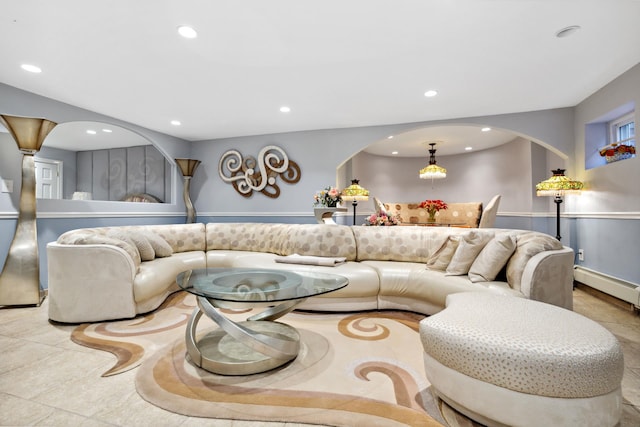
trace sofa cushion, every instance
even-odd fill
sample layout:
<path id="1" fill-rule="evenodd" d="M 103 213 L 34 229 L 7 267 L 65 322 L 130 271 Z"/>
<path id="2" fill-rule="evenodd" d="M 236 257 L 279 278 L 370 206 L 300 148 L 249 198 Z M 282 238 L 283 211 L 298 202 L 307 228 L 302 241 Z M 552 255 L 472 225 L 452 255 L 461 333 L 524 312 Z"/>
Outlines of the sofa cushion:
<path id="1" fill-rule="evenodd" d="M 205 237 L 205 225 L 200 223 L 191 223 L 189 224 L 177 224 L 150 226 L 146 226 L 143 228 L 155 233 L 166 241 L 171 247 L 174 253 L 194 251 L 205 251 L 206 242 Z"/>
<path id="2" fill-rule="evenodd" d="M 449 236 L 440 248 L 431 256 L 427 262 L 428 269 L 436 270 L 445 271 L 454 255 L 458 246 L 460 240 L 460 236 Z"/>
<path id="3" fill-rule="evenodd" d="M 462 236 L 455 252 L 446 270 L 446 275 L 464 275 L 468 273 L 471 266 L 478 255 L 489 241 L 492 239 L 493 235 L 487 232 L 471 231 Z"/>
<path id="4" fill-rule="evenodd" d="M 134 244 L 129 240 L 128 242 L 124 240 L 114 237 L 110 237 L 104 234 L 88 229 L 74 230 L 63 234 L 58 238 L 57 243 L 71 245 L 94 244 L 103 244 L 116 246 L 126 251 L 133 261 L 136 266 L 140 265 L 141 261 L 140 255 Z"/>
<path id="5" fill-rule="evenodd" d="M 505 265 L 515 250 L 516 246 L 516 237 L 511 233 L 500 233 L 490 240 L 473 262 L 469 270 L 469 278 L 472 282 L 489 281 L 493 281 Z"/>
<path id="6" fill-rule="evenodd" d="M 506 271 L 508 283 L 516 290 L 520 290 L 521 281 L 525 266 L 530 259 L 535 255 L 543 251 L 552 250 L 557 250 L 562 249 L 562 244 L 556 239 L 546 234 L 531 231 L 519 233 L 516 238 L 516 250 L 507 263 Z"/>
<path id="7" fill-rule="evenodd" d="M 143 233 L 135 231 L 131 231 L 126 233 L 127 237 L 131 240 L 138 250 L 140 257 L 142 261 L 147 261 L 155 259 L 155 251 L 147 238 Z"/>
<path id="8" fill-rule="evenodd" d="M 327 224 L 298 224 L 288 226 L 288 231 L 284 237 L 282 248 L 281 255 L 290 255 L 294 254 L 327 257 L 343 257 L 350 261 L 356 260 L 356 241 L 351 227 L 343 227 Z"/>
<path id="9" fill-rule="evenodd" d="M 172 255 L 173 251 L 171 247 L 168 242 L 158 235 L 152 231 L 146 230 L 141 230 L 140 232 L 147 240 L 153 249 L 154 251 L 155 257 L 167 257 Z"/>
<path id="10" fill-rule="evenodd" d="M 208 223 L 206 227 L 206 250 L 232 250 L 274 253 L 283 255 L 283 251 L 282 247 L 286 238 L 288 230 L 288 226 L 284 224 L 244 223 Z"/>
<path id="11" fill-rule="evenodd" d="M 397 226 L 387 227 L 375 227 L 353 226 L 352 228 L 357 244 L 357 261 L 370 260 L 413 262 L 426 263 L 430 258 L 443 244 L 450 234 L 459 234 L 468 230 L 448 228 L 444 229 L 433 227 L 401 227 Z"/>

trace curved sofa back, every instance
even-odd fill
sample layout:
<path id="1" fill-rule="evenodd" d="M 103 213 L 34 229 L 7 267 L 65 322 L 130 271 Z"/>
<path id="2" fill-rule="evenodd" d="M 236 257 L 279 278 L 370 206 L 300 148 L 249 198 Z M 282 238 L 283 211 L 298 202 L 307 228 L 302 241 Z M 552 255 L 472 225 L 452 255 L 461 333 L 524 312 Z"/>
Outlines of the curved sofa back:
<path id="1" fill-rule="evenodd" d="M 469 233 L 486 235 L 491 238 L 502 232 L 513 233 L 516 239 L 516 248 L 506 264 L 506 280 L 512 288 L 519 291 L 525 266 L 531 258 L 540 252 L 558 250 L 564 248 L 561 243 L 549 235 L 535 231 L 502 229 L 472 229 L 449 227 L 376 227 L 315 224 L 241 223 L 182 224 L 106 227 L 73 230 L 59 236 L 57 242 L 63 244 L 103 243 L 119 246 L 129 254 L 136 265 L 140 265 L 142 251 L 135 238 L 137 234 L 152 233 L 164 239 L 171 247 L 174 253 L 193 251 L 228 250 L 263 252 L 286 256 L 294 254 L 324 257 L 344 257 L 348 261 L 393 261 L 426 263 L 446 242 L 449 237 L 457 235 L 461 237 Z"/>
<path id="2" fill-rule="evenodd" d="M 261 252 L 267 252 L 285 256 L 294 254 L 333 257 L 344 257 L 349 261 L 356 261 L 356 240 L 350 227 L 325 224 L 283 224 L 261 223 L 207 223 L 206 228 L 206 250 L 237 250 Z"/>
<path id="3" fill-rule="evenodd" d="M 445 243 L 449 236 L 468 233 L 470 229 L 453 227 L 437 227 L 403 226 L 398 227 L 354 226 L 352 228 L 356 239 L 357 255 L 357 261 L 373 260 L 378 261 L 394 261 L 426 263 L 429 258 Z M 476 229 L 472 231 L 493 235 L 495 230 L 483 230 Z"/>

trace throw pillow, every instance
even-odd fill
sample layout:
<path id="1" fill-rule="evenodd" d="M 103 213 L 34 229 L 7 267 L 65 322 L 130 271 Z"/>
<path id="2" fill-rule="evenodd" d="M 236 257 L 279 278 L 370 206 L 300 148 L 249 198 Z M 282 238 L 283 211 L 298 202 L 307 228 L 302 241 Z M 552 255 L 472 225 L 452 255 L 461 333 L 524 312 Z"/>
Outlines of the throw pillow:
<path id="1" fill-rule="evenodd" d="M 379 213 L 382 213 L 387 214 L 387 210 L 386 210 L 384 205 L 378 198 L 374 197 L 373 199 L 376 211 Z"/>
<path id="2" fill-rule="evenodd" d="M 513 255 L 509 260 L 506 267 L 507 279 L 509 284 L 513 289 L 520 290 L 522 276 L 525 266 L 531 257 L 542 251 L 551 250 L 557 250 L 562 249 L 562 243 L 551 236 L 537 232 L 529 232 L 518 235 L 516 249 Z"/>
<path id="3" fill-rule="evenodd" d="M 445 271 L 447 268 L 458 246 L 459 242 L 459 236 L 449 236 L 437 251 L 428 259 L 426 264 L 429 269 L 434 270 Z"/>
<path id="4" fill-rule="evenodd" d="M 493 281 L 505 265 L 515 250 L 516 246 L 516 241 L 515 236 L 509 233 L 501 233 L 488 242 L 474 261 L 469 270 L 468 276 L 471 282 L 476 282 Z"/>
<path id="5" fill-rule="evenodd" d="M 169 243 L 164 239 L 153 232 L 144 230 L 146 231 L 140 231 L 146 238 L 152 247 L 155 253 L 155 257 L 167 257 L 173 255 L 173 250 Z"/>
<path id="6" fill-rule="evenodd" d="M 493 236 L 488 233 L 480 233 L 476 231 L 473 231 L 466 234 L 462 237 L 454 254 L 446 270 L 445 275 L 464 275 L 468 273 L 471 266 L 480 252 Z"/>
<path id="7" fill-rule="evenodd" d="M 136 247 L 131 243 L 124 241 L 121 239 L 93 232 L 80 232 L 72 231 L 64 234 L 56 241 L 61 244 L 77 245 L 86 244 L 105 244 L 119 247 L 127 252 L 133 260 L 136 265 L 140 265 L 141 260 L 140 255 Z"/>
<path id="8" fill-rule="evenodd" d="M 116 229 L 112 229 L 114 230 L 109 230 L 104 234 L 108 237 L 116 239 L 126 243 L 126 244 L 130 246 L 137 255 L 137 262 L 140 263 L 141 259 L 140 253 L 136 245 L 133 241 L 129 236 L 129 233 Z M 134 261 L 136 258 L 134 255 Z"/>
<path id="9" fill-rule="evenodd" d="M 155 259 L 155 251 L 150 243 L 147 239 L 145 235 L 139 232 L 135 231 L 130 231 L 126 233 L 138 250 L 142 261 L 149 261 Z"/>

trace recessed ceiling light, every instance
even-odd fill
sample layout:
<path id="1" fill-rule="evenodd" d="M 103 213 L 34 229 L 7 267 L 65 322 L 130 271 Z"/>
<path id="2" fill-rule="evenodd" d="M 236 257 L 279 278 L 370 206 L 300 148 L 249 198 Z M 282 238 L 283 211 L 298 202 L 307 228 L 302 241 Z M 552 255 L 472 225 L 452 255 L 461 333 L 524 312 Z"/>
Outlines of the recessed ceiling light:
<path id="1" fill-rule="evenodd" d="M 484 127 L 480 130 L 483 132 L 486 132 L 491 131 L 491 128 L 489 127 Z"/>
<path id="2" fill-rule="evenodd" d="M 289 113 L 291 110 L 291 108 L 287 106 L 284 106 L 280 107 L 279 111 L 283 113 Z"/>
<path id="3" fill-rule="evenodd" d="M 178 120 L 171 120 L 171 125 L 178 126 L 182 125 L 180 124 L 182 123 Z"/>
<path id="4" fill-rule="evenodd" d="M 556 37 L 561 38 L 567 37 L 573 34 L 578 31 L 581 27 L 577 25 L 573 25 L 564 28 L 556 32 Z"/>
<path id="5" fill-rule="evenodd" d="M 467 147 L 465 147 L 465 151 L 469 151 L 473 150 L 473 147 L 469 146 Z"/>
<path id="6" fill-rule="evenodd" d="M 21 67 L 23 70 L 34 73 L 38 73 L 42 72 L 41 68 L 38 67 L 34 65 L 28 64 L 22 64 Z"/>
<path id="7" fill-rule="evenodd" d="M 398 151 L 394 151 L 390 154 L 395 155 L 399 154 L 398 153 Z"/>
<path id="8" fill-rule="evenodd" d="M 426 97 L 433 97 L 437 95 L 438 93 L 437 91 L 433 90 L 429 90 L 424 93 L 425 98 Z"/>
<path id="9" fill-rule="evenodd" d="M 192 27 L 186 26 L 181 26 L 179 27 L 178 28 L 178 32 L 182 37 L 192 39 L 197 37 L 197 33 Z"/>
<path id="10" fill-rule="evenodd" d="M 394 137 L 395 136 L 391 135 L 386 138 L 388 139 L 393 139 Z"/>
<path id="11" fill-rule="evenodd" d="M 111 129 L 107 129 L 105 128 L 101 130 L 105 133 L 112 133 L 112 130 Z"/>
<path id="12" fill-rule="evenodd" d="M 97 132 L 94 130 L 87 130 L 86 133 L 91 135 L 95 135 Z"/>

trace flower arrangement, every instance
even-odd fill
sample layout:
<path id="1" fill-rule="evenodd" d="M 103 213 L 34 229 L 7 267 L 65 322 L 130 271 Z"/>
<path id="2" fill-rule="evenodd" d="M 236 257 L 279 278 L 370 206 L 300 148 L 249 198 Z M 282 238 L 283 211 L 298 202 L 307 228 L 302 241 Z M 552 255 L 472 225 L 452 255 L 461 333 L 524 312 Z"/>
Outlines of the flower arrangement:
<path id="1" fill-rule="evenodd" d="M 633 145 L 619 144 L 615 142 L 600 149 L 599 152 L 600 156 L 605 157 L 607 163 L 609 163 L 629 158 L 634 157 L 636 153 L 636 147 Z"/>
<path id="2" fill-rule="evenodd" d="M 342 202 L 342 195 L 341 191 L 334 187 L 328 186 L 323 190 L 319 191 L 314 194 L 314 206 L 321 207 L 336 207 L 338 203 Z"/>
<path id="3" fill-rule="evenodd" d="M 371 226 L 390 226 L 399 225 L 401 221 L 401 217 L 398 215 L 390 215 L 384 212 L 379 212 L 373 214 L 366 219 L 364 225 Z"/>
<path id="4" fill-rule="evenodd" d="M 427 209 L 426 210 L 428 214 L 428 218 L 429 222 L 435 222 L 435 215 L 438 211 L 443 210 L 447 210 L 448 206 L 445 202 L 439 199 L 435 199 L 433 200 L 425 200 L 419 204 L 419 208 Z"/>

